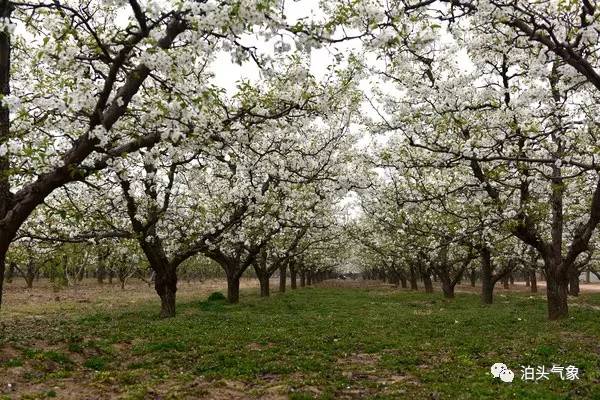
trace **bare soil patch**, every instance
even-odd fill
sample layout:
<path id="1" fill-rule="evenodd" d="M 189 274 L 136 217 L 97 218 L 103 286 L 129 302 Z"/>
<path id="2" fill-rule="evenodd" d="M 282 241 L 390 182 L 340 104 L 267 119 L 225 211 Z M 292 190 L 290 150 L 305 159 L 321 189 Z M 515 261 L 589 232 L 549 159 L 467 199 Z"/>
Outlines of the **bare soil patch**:
<path id="1" fill-rule="evenodd" d="M 33 289 L 28 289 L 23 281 L 16 278 L 13 283 L 6 284 L 0 316 L 33 316 L 54 311 L 67 311 L 71 310 L 84 311 L 99 307 L 106 309 L 118 308 L 155 301 L 158 305 L 159 300 L 154 287 L 138 280 L 131 280 L 122 290 L 118 283 L 100 285 L 93 279 L 85 279 L 74 286 L 57 288 L 50 282 L 46 280 L 35 281 Z M 212 279 L 204 281 L 179 281 L 177 295 L 178 301 L 197 299 L 216 291 L 226 291 L 226 283 L 225 279 Z M 241 289 L 258 288 L 258 281 L 254 279 L 242 279 L 240 283 Z"/>

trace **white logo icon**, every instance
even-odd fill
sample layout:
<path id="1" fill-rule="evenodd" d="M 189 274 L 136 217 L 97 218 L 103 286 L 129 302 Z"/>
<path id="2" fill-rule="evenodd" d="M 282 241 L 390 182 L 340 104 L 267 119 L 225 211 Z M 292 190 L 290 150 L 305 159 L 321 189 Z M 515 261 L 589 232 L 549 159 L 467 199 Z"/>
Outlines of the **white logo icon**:
<path id="1" fill-rule="evenodd" d="M 492 365 L 491 369 L 491 373 L 495 379 L 499 377 L 502 370 L 506 370 L 507 368 L 507 366 L 505 364 L 501 363 L 496 363 Z"/>
<path id="2" fill-rule="evenodd" d="M 514 378 L 514 374 L 511 370 L 507 369 L 504 369 L 500 374 L 500 378 L 503 382 L 510 383 L 512 382 Z"/>
<path id="3" fill-rule="evenodd" d="M 508 383 L 512 382 L 514 379 L 514 373 L 503 363 L 496 363 L 494 364 L 493 364 L 490 371 L 494 378 L 500 378 L 501 381 Z"/>

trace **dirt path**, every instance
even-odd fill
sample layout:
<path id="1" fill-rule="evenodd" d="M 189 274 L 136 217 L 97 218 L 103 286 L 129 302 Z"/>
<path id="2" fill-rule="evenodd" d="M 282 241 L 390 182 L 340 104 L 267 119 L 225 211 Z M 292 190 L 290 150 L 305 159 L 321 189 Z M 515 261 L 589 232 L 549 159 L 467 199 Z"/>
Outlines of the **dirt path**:
<path id="1" fill-rule="evenodd" d="M 600 293 L 600 283 L 580 283 L 580 291 L 583 293 Z M 515 282 L 515 286 L 516 286 L 523 289 L 524 290 L 529 290 L 529 288 L 525 286 L 525 282 Z M 546 282 L 538 282 L 537 284 L 539 290 L 540 288 L 545 290 L 546 286 Z"/>
<path id="2" fill-rule="evenodd" d="M 1 315 L 7 317 L 29 316 L 54 311 L 82 310 L 100 307 L 107 309 L 125 307 L 129 305 L 145 303 L 153 301 L 159 301 L 154 288 L 141 281 L 133 281 L 129 283 L 121 290 L 119 283 L 99 285 L 94 279 L 87 279 L 75 286 L 57 289 L 49 281 L 41 280 L 34 283 L 33 289 L 27 289 L 21 279 L 5 286 Z M 178 285 L 177 297 L 179 301 L 202 298 L 213 292 L 226 290 L 226 280 L 216 280 L 196 281 L 190 282 L 180 281 Z M 240 286 L 243 289 L 258 288 L 258 281 L 254 279 L 242 279 Z"/>

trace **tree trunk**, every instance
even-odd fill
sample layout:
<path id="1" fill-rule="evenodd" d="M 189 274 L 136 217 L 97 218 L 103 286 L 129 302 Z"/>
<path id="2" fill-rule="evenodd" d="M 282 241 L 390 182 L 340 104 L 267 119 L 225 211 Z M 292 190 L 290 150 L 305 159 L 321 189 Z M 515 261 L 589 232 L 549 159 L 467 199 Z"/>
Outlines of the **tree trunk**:
<path id="1" fill-rule="evenodd" d="M 282 294 L 286 291 L 287 271 L 287 265 L 285 262 L 279 269 L 280 280 L 279 283 L 279 290 Z"/>
<path id="2" fill-rule="evenodd" d="M 239 276 L 232 274 L 227 277 L 228 288 L 227 295 L 228 303 L 235 304 L 239 302 L 239 291 L 240 281 Z"/>
<path id="3" fill-rule="evenodd" d="M 28 290 L 33 288 L 33 284 L 35 277 L 35 272 L 32 270 L 28 269 L 24 275 L 24 279 L 25 279 Z"/>
<path id="4" fill-rule="evenodd" d="M 104 284 L 104 280 L 106 276 L 106 269 L 104 264 L 104 260 L 98 260 L 97 277 L 97 282 L 100 286 Z"/>
<path id="5" fill-rule="evenodd" d="M 523 272 L 526 287 L 530 287 L 531 284 L 530 279 L 530 275 L 529 271 L 525 270 L 524 273 Z"/>
<path id="6" fill-rule="evenodd" d="M 529 271 L 529 273 L 531 282 L 531 286 L 530 287 L 531 293 L 537 293 L 537 280 L 535 268 Z"/>
<path id="7" fill-rule="evenodd" d="M 569 273 L 574 265 L 565 265 L 562 255 L 563 217 L 563 204 L 564 186 L 560 166 L 556 164 L 552 166 L 552 173 L 551 186 L 552 194 L 551 199 L 552 213 L 551 236 L 552 240 L 549 254 L 546 254 L 544 258 L 546 276 L 548 311 L 548 316 L 550 320 L 555 320 L 568 317 L 568 311 L 567 298 L 569 279 Z M 561 150 L 561 144 L 559 140 L 559 150 Z"/>
<path id="8" fill-rule="evenodd" d="M 505 276 L 502 280 L 503 284 L 503 288 L 505 289 L 509 289 L 510 288 L 509 285 L 509 280 L 508 276 Z"/>
<path id="9" fill-rule="evenodd" d="M 495 284 L 493 274 L 493 267 L 491 259 L 491 254 L 488 248 L 481 251 L 481 282 L 482 286 L 481 293 L 481 302 L 484 304 L 493 304 L 493 292 Z"/>
<path id="10" fill-rule="evenodd" d="M 417 275 L 414 267 L 411 267 L 410 270 L 410 286 L 412 290 L 418 290 Z"/>
<path id="11" fill-rule="evenodd" d="M 260 287 L 260 296 L 263 297 L 269 297 L 270 295 L 270 279 L 268 275 L 269 274 L 263 273 L 265 274 L 258 275 Z"/>
<path id="12" fill-rule="evenodd" d="M 455 297 L 454 290 L 454 286 L 449 282 L 445 280 L 442 280 L 442 287 L 443 293 L 445 298 L 449 298 L 450 299 Z"/>
<path id="13" fill-rule="evenodd" d="M 576 268 L 571 268 L 572 271 L 570 271 L 569 276 L 569 288 L 568 293 L 569 295 L 577 297 L 578 296 L 580 292 L 579 271 L 578 272 Z"/>
<path id="14" fill-rule="evenodd" d="M 493 304 L 493 297 L 494 283 L 491 274 L 482 271 L 482 275 L 481 280 L 482 284 L 481 295 L 481 302 L 484 304 Z"/>
<path id="15" fill-rule="evenodd" d="M 427 272 L 423 272 L 422 274 L 422 278 L 426 293 L 433 293 L 433 284 L 431 279 L 431 275 Z"/>
<path id="16" fill-rule="evenodd" d="M 590 274 L 591 275 L 589 270 L 587 270 L 586 273 L 585 278 L 585 282 L 589 284 L 590 282 L 591 284 L 591 278 Z"/>
<path id="17" fill-rule="evenodd" d="M 4 281 L 5 269 L 6 259 L 6 255 L 8 248 L 9 243 L 4 244 L 4 243 L 0 244 L 0 309 L 2 305 L 3 289 Z"/>
<path id="18" fill-rule="evenodd" d="M 262 263 L 260 264 L 255 264 L 254 269 L 257 277 L 259 281 L 260 291 L 260 297 L 270 297 L 270 276 L 266 268 L 266 263 Z"/>
<path id="19" fill-rule="evenodd" d="M 550 265 L 546 270 L 547 299 L 548 305 L 548 316 L 550 320 L 555 320 L 565 318 L 568 316 L 568 307 L 567 303 L 568 285 L 569 281 L 568 276 L 562 276 L 561 271 L 557 270 L 559 266 Z"/>
<path id="20" fill-rule="evenodd" d="M 312 272 L 308 272 L 307 277 L 307 283 L 306 281 L 307 286 L 311 286 L 312 284 L 312 279 L 313 277 Z"/>
<path id="21" fill-rule="evenodd" d="M 11 35 L 6 27 L 0 33 L 0 96 L 3 97 L 10 95 L 11 65 Z M 13 196 L 11 192 L 10 173 L 11 166 L 8 154 L 3 154 L 0 158 L 0 219 L 4 219 L 7 215 L 11 204 L 13 200 Z M 1 309 L 6 263 L 6 256 L 10 245 L 24 219 L 19 222 L 6 222 L 0 229 L 0 307 Z M 10 126 L 10 111 L 8 105 L 0 101 L 0 141 L 3 143 L 7 142 L 11 135 Z M 0 17 L 5 21 L 9 21 L 11 14 L 15 7 L 12 1 L 1 0 L 0 3 Z"/>
<path id="22" fill-rule="evenodd" d="M 291 289 L 296 289 L 297 287 L 297 273 L 296 268 L 294 265 L 290 265 L 290 277 L 291 283 L 290 285 Z"/>
<path id="23" fill-rule="evenodd" d="M 161 310 L 159 314 L 160 318 L 170 318 L 175 316 L 176 312 L 176 292 L 169 288 L 165 288 L 164 292 L 160 295 L 161 303 Z"/>
<path id="24" fill-rule="evenodd" d="M 451 272 L 451 267 L 445 263 L 442 263 L 436 270 L 438 277 L 441 283 L 443 294 L 445 298 L 451 299 L 455 297 L 454 293 L 454 289 L 456 284 L 462 275 L 465 269 L 461 270 L 453 279 Z"/>
<path id="25" fill-rule="evenodd" d="M 383 281 L 385 284 L 388 279 L 390 283 L 396 286 L 399 286 L 400 284 L 400 278 L 399 274 L 395 272 L 391 272 L 390 274 L 389 272 L 390 279 L 384 278 Z"/>
<path id="26" fill-rule="evenodd" d="M 511 285 L 514 285 L 515 280 L 514 277 L 513 273 L 511 272 L 509 275 L 509 281 Z"/>
<path id="27" fill-rule="evenodd" d="M 401 285 L 402 288 L 407 288 L 407 280 L 405 276 L 403 275 L 402 274 L 399 278 Z"/>
<path id="28" fill-rule="evenodd" d="M 156 274 L 155 285 L 155 289 L 161 300 L 161 305 L 160 318 L 170 318 L 175 316 L 176 310 L 177 277 L 175 269 L 168 266 L 161 268 L 155 268 Z"/>
<path id="29" fill-rule="evenodd" d="M 301 271 L 300 274 L 300 287 L 305 287 L 306 285 L 306 273 L 303 271 Z"/>
<path id="30" fill-rule="evenodd" d="M 471 287 L 475 287 L 476 285 L 476 272 L 473 268 L 470 273 L 470 279 Z"/>

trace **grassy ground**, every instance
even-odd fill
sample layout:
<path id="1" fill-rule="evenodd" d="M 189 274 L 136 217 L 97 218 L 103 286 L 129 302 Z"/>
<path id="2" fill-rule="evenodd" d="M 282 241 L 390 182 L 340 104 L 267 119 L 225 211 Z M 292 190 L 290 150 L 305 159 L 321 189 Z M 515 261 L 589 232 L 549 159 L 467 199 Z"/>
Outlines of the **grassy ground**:
<path id="1" fill-rule="evenodd" d="M 587 294 L 578 299 L 567 321 L 547 322 L 544 296 L 531 297 L 528 293 L 501 294 L 493 306 L 481 306 L 476 294 L 459 293 L 453 301 L 444 300 L 439 293 L 430 295 L 378 286 L 362 288 L 312 287 L 262 299 L 246 290 L 239 305 L 186 299 L 179 304 L 177 318 L 159 321 L 155 302 L 103 310 L 99 307 L 48 313 L 32 317 L 4 318 L 0 323 L 0 399 L 35 398 L 84 399 L 124 398 L 129 399 L 247 399 L 346 399 L 600 399 L 600 294 Z M 555 375 L 538 383 L 521 380 L 521 365 L 544 365 L 548 368 L 553 364 L 574 365 L 580 368 L 580 381 L 562 381 Z M 504 362 L 515 372 L 515 381 L 511 384 L 492 379 L 488 369 L 494 362 Z"/>

